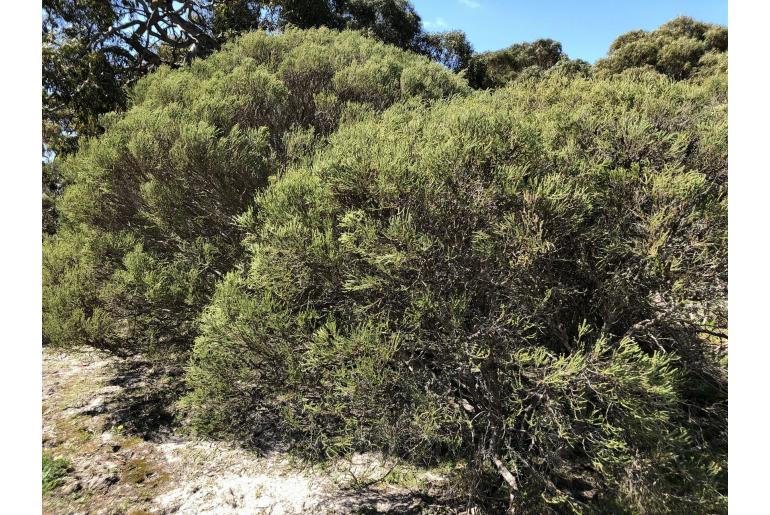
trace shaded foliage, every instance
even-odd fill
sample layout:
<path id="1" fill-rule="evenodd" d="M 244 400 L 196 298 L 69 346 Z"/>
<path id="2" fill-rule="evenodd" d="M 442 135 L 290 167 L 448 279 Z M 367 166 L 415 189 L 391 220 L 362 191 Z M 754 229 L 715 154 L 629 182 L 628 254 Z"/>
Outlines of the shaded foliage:
<path id="1" fill-rule="evenodd" d="M 505 49 L 481 53 L 472 58 L 468 75 L 469 83 L 476 88 L 494 88 L 502 86 L 514 79 L 524 71 L 533 68 L 540 70 L 546 70 L 552 67 L 562 60 L 567 58 L 563 51 L 560 43 L 549 39 L 540 39 L 530 43 L 520 43 L 512 45 Z"/>
<path id="2" fill-rule="evenodd" d="M 449 31 L 438 33 L 425 33 L 420 36 L 417 43 L 417 51 L 444 65 L 456 73 L 469 68 L 473 54 L 473 49 L 464 32 L 460 31 Z"/>

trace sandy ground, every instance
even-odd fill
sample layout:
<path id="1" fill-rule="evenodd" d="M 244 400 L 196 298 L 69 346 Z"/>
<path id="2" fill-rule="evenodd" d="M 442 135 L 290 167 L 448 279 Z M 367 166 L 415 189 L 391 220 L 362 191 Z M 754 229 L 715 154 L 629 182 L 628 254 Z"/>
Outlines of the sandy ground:
<path id="1" fill-rule="evenodd" d="M 456 513 L 432 500 L 444 481 L 443 475 L 387 461 L 375 455 L 359 455 L 324 467 L 303 465 L 284 453 L 274 451 L 263 456 L 227 443 L 200 440 L 182 436 L 165 409 L 179 379 L 138 360 L 128 361 L 94 352 L 66 353 L 45 349 L 43 353 L 43 452 L 53 458 L 64 458 L 69 464 L 68 471 L 57 486 L 43 496 L 43 512 L 53 514 L 142 514 L 146 513 L 213 514 L 384 513 Z M 362 489 L 354 486 L 371 482 L 375 483 Z M 148 378 L 153 378 L 157 384 L 148 385 Z"/>

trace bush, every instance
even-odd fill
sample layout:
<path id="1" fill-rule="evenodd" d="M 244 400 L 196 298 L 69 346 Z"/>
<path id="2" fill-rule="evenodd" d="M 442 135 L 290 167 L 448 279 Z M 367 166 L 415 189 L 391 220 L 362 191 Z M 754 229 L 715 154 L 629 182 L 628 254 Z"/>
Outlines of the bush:
<path id="1" fill-rule="evenodd" d="M 471 59 L 466 72 L 475 86 L 500 89 L 472 93 L 462 77 L 426 59 L 348 32 L 287 30 L 283 35 L 248 34 L 209 58 L 176 70 L 162 68 L 133 87 L 127 112 L 105 118 L 106 131 L 50 172 L 51 199 L 45 208 L 59 230 L 43 237 L 43 341 L 53 345 L 92 345 L 120 353 L 140 351 L 190 356 L 183 407 L 193 430 L 210 435 L 234 436 L 256 444 L 284 439 L 306 457 L 322 458 L 375 449 L 420 464 L 454 462 L 453 488 L 458 498 L 495 514 L 508 507 L 536 513 L 567 512 L 711 513 L 726 511 L 727 383 L 722 329 L 726 326 L 727 268 L 727 30 L 681 18 L 651 33 L 638 31 L 619 37 L 600 66 L 565 59 L 558 42 L 543 40 Z"/>
<path id="2" fill-rule="evenodd" d="M 70 467 L 69 463 L 64 458 L 53 458 L 45 453 L 42 456 L 42 492 L 45 494 L 58 487 L 62 484 L 64 478 L 67 474 Z"/>
<path id="3" fill-rule="evenodd" d="M 697 83 L 672 82 L 656 73 L 629 73 L 619 77 L 589 80 L 566 74 L 516 82 L 500 90 L 428 105 L 413 100 L 340 127 L 313 159 L 282 174 L 240 218 L 249 262 L 226 275 L 205 311 L 187 377 L 193 392 L 184 400 L 194 427 L 205 433 L 236 435 L 257 442 L 276 432 L 311 457 L 324 457 L 377 448 L 424 464 L 448 457 L 465 464 L 457 481 L 464 495 L 494 512 L 509 503 L 531 511 L 723 512 L 726 501 L 726 375 L 719 348 L 709 341 L 726 323 L 726 84 L 721 76 Z"/>
<path id="4" fill-rule="evenodd" d="M 524 77 L 540 76 L 547 72 L 558 69 L 558 73 L 576 74 L 586 76 L 590 74 L 590 66 L 587 62 L 580 60 L 570 60 L 563 51 L 560 43 L 549 39 L 540 39 L 529 43 L 518 43 L 501 50 L 486 52 L 473 56 L 470 60 L 467 72 L 469 82 L 473 87 L 478 89 L 499 88 L 516 79 Z"/>
<path id="5" fill-rule="evenodd" d="M 320 29 L 307 31 L 289 30 L 280 35 L 249 33 L 213 56 L 181 69 L 162 68 L 141 80 L 131 91 L 129 110 L 107 117 L 105 135 L 85 143 L 78 154 L 61 164 L 65 188 L 56 206 L 61 225 L 60 233 L 44 240 L 44 338 L 52 344 L 71 345 L 82 343 L 114 349 L 160 349 L 172 344 L 186 348 L 195 332 L 195 320 L 209 299 L 213 285 L 240 260 L 242 233 L 232 221 L 252 204 L 255 193 L 266 186 L 269 178 L 297 161 L 296 149 L 308 155 L 346 118 L 354 118 L 369 109 L 379 110 L 414 94 L 427 101 L 469 91 L 462 79 L 425 58 L 367 39 L 358 33 Z"/>
<path id="6" fill-rule="evenodd" d="M 722 54 L 727 52 L 728 33 L 726 28 L 720 26 L 698 22 L 686 17 L 679 17 L 651 32 L 633 31 L 619 37 L 612 43 L 608 56 L 597 62 L 596 67 L 599 72 L 605 74 L 618 74 L 629 68 L 636 68 L 648 66 L 676 80 L 686 79 L 697 73 L 703 64 L 702 57 L 708 53 Z"/>

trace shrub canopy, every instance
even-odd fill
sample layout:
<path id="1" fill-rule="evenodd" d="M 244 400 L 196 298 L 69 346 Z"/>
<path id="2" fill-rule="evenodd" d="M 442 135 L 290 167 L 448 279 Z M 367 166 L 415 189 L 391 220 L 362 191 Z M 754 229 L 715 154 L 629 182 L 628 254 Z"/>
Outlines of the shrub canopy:
<path id="1" fill-rule="evenodd" d="M 726 146 L 724 85 L 717 77 L 709 84 L 672 83 L 656 73 L 597 80 L 558 78 L 520 82 L 499 91 L 425 106 L 412 101 L 340 128 L 313 161 L 285 172 L 239 220 L 246 231 L 248 264 L 226 276 L 205 312 L 188 376 L 193 391 L 186 400 L 196 428 L 253 437 L 276 429 L 312 456 L 332 456 L 358 450 L 381 449 L 427 463 L 440 457 L 466 460 L 465 486 L 482 499 L 497 498 L 501 484 L 515 493 L 515 501 L 537 512 L 611 509 L 644 512 L 722 510 L 725 502 L 726 379 L 700 322 L 724 328 L 726 288 Z M 514 472 L 517 485 L 504 484 L 495 468 Z"/>
<path id="2" fill-rule="evenodd" d="M 651 32 L 640 30 L 632 31 L 620 36 L 611 44 L 608 56 L 597 63 L 597 71 L 604 73 L 619 73 L 629 68 L 650 67 L 674 79 L 679 80 L 700 74 L 712 75 L 717 70 L 726 72 L 726 58 L 728 43 L 728 29 L 721 26 L 699 22 L 683 16 L 674 19 Z"/>
<path id="3" fill-rule="evenodd" d="M 87 142 L 78 154 L 61 165 L 68 187 L 57 205 L 61 219 L 60 233 L 45 240 L 44 293 L 44 331 L 49 342 L 64 344 L 87 343 L 112 347 L 140 341 L 146 346 L 173 340 L 186 345 L 198 312 L 207 300 L 213 283 L 232 267 L 241 251 L 241 233 L 232 220 L 251 204 L 255 193 L 266 185 L 268 178 L 307 154 L 347 117 L 354 118 L 367 110 L 379 110 L 405 98 L 433 99 L 469 91 L 463 80 L 436 63 L 353 33 L 320 29 L 308 31 L 290 30 L 274 37 L 262 32 L 250 33 L 211 57 L 179 70 L 164 68 L 140 81 L 132 91 L 129 110 L 109 118 L 104 136 Z"/>
<path id="4" fill-rule="evenodd" d="M 651 33 L 622 35 L 596 70 L 565 58 L 558 43 L 546 40 L 506 50 L 516 58 L 487 55 L 480 69 L 496 91 L 471 91 L 463 76 L 419 56 L 348 31 L 290 29 L 279 35 L 249 33 L 208 58 L 177 70 L 163 68 L 141 80 L 129 94 L 127 112 L 108 116 L 105 133 L 48 172 L 66 183 L 58 208 L 59 231 L 44 238 L 43 323 L 45 341 L 58 345 L 88 344 L 121 352 L 183 350 L 188 391 L 181 404 L 194 431 L 258 442 L 281 438 L 314 459 L 376 449 L 423 465 L 448 460 L 457 465 L 452 485 L 459 497 L 494 514 L 507 506 L 536 513 L 565 512 L 713 513 L 726 511 L 727 384 L 722 331 L 726 324 L 727 268 L 727 118 L 726 31 L 679 18 Z M 424 43 L 447 49 L 434 57 L 477 78 L 464 37 L 449 34 Z M 652 60 L 625 59 L 646 42 L 660 46 Z M 704 49 L 696 61 L 675 57 L 693 41 Z"/>

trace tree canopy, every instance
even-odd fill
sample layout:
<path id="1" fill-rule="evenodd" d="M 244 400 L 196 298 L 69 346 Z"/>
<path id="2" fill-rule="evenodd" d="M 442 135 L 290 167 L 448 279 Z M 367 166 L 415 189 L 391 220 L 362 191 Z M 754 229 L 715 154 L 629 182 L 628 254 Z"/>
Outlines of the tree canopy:
<path id="1" fill-rule="evenodd" d="M 561 60 L 566 58 L 560 43 L 550 39 L 542 39 L 529 43 L 519 43 L 502 50 L 486 52 L 473 57 L 469 79 L 474 87 L 485 88 L 502 86 L 514 79 L 526 69 L 533 68 L 544 70 L 551 68 Z"/>
<path id="2" fill-rule="evenodd" d="M 600 72 L 611 73 L 618 73 L 631 68 L 649 67 L 676 80 L 685 79 L 697 74 L 702 70 L 712 70 L 706 73 L 713 73 L 716 66 L 726 72 L 726 56 L 728 45 L 728 32 L 725 27 L 699 22 L 687 17 L 678 17 L 650 32 L 639 30 L 629 32 L 620 36 L 611 44 L 608 56 L 597 63 L 597 68 Z"/>

